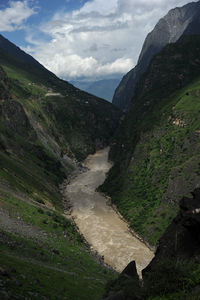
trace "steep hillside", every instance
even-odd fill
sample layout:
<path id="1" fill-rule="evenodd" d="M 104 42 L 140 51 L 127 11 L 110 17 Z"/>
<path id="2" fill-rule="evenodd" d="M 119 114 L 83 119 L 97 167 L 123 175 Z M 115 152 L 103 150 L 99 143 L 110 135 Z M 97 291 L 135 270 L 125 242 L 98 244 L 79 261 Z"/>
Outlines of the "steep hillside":
<path id="1" fill-rule="evenodd" d="M 44 68 L 35 67 L 35 65 L 29 64 L 24 60 L 19 60 L 3 51 L 0 46 L 0 63 L 12 81 L 11 85 L 13 94 L 18 97 L 22 104 L 26 106 L 29 114 L 31 98 L 34 103 L 31 111 L 35 109 L 40 110 L 41 117 L 44 113 L 46 117 L 51 119 L 51 126 L 60 126 L 60 131 L 65 135 L 67 142 L 75 153 L 76 158 L 83 159 L 90 152 L 95 151 L 95 147 L 106 144 L 116 128 L 119 120 L 120 113 L 115 107 L 103 100 L 81 91 L 70 84 L 58 78 L 53 74 Z M 28 97 L 29 101 L 26 100 Z"/>
<path id="2" fill-rule="evenodd" d="M 45 68 L 31 56 L 29 55 L 23 51 L 18 47 L 12 43 L 7 39 L 5 38 L 0 34 L 0 48 L 5 52 L 13 56 L 21 61 L 26 62 L 30 67 L 30 65 L 43 71 L 45 70 Z"/>
<path id="3" fill-rule="evenodd" d="M 146 38 L 139 57 L 138 62 L 135 68 L 129 71 L 123 78 L 115 92 L 113 99 L 113 103 L 122 109 L 126 110 L 130 107 L 131 100 L 134 94 L 137 83 L 142 75 L 146 70 L 153 56 L 160 51 L 163 47 L 169 43 L 175 42 L 184 34 L 199 34 L 200 30 L 198 25 L 200 16 L 200 1 L 190 3 L 180 8 L 171 9 L 166 16 L 159 20 L 152 32 L 149 33 Z"/>
<path id="4" fill-rule="evenodd" d="M 109 193 L 120 211 L 131 224 L 136 231 L 152 244 L 154 245 L 176 213 L 178 203 L 182 196 L 190 193 L 194 188 L 199 187 L 200 178 L 199 165 L 199 139 L 200 121 L 199 116 L 200 102 L 200 35 L 182 37 L 177 43 L 167 45 L 152 61 L 147 71 L 141 79 L 137 87 L 136 94 L 130 110 L 116 136 L 110 152 L 110 157 L 115 163 L 102 189 Z"/>
<path id="5" fill-rule="evenodd" d="M 200 280 L 200 268 L 199 264 L 200 260 L 200 253 L 199 249 L 200 243 L 199 235 L 200 223 L 200 189 L 196 189 L 192 194 L 192 198 L 184 198 L 181 200 L 179 213 L 169 226 L 159 242 L 159 245 L 154 258 L 145 270 L 143 270 L 143 282 L 140 282 L 136 272 L 135 263 L 131 262 L 120 275 L 118 279 L 110 282 L 108 285 L 108 292 L 109 296 L 104 300 L 150 300 L 167 299 L 172 300 L 177 299 L 198 300 L 200 296 L 199 284 Z"/>
<path id="6" fill-rule="evenodd" d="M 120 113 L 112 104 L 81 91 L 64 81 L 60 79 L 40 65 L 28 61 L 24 52 L 19 56 L 21 49 L 13 47 L 10 55 L 2 49 L 0 44 L 0 191 L 0 251 L 1 255 L 0 264 L 0 299 L 97 299 L 102 295 L 106 279 L 114 276 L 112 272 L 102 265 L 102 258 L 90 255 L 89 248 L 73 223 L 68 218 L 67 212 L 68 206 L 67 199 L 63 198 L 59 186 L 73 171 L 80 167 L 80 162 L 90 153 L 108 144 L 118 124 Z"/>
<path id="7" fill-rule="evenodd" d="M 1 71 L 1 128 L 1 147 L 4 151 L 2 155 L 8 154 L 3 161 L 6 169 L 8 169 L 6 160 L 10 160 L 16 165 L 19 159 L 21 167 L 15 165 L 16 169 L 22 168 L 25 178 L 24 166 L 29 173 L 36 171 L 41 179 L 35 181 L 35 186 L 38 188 L 45 179 L 47 174 L 57 186 L 74 169 L 74 160 L 79 161 L 83 159 L 90 153 L 94 152 L 96 148 L 103 147 L 109 140 L 117 126 L 120 113 L 111 104 L 76 89 L 71 85 L 59 79 L 54 75 L 45 69 L 34 67 L 0 50 L 0 63 L 3 68 Z M 15 181 L 9 172 L 9 180 L 13 185 Z M 55 190 L 54 185 L 48 184 L 50 191 Z M 50 198 L 57 199 L 49 192 Z M 15 159 L 8 153 L 14 153 Z M 33 165 L 30 171 L 29 165 Z M 17 173 L 21 178 L 22 174 Z"/>

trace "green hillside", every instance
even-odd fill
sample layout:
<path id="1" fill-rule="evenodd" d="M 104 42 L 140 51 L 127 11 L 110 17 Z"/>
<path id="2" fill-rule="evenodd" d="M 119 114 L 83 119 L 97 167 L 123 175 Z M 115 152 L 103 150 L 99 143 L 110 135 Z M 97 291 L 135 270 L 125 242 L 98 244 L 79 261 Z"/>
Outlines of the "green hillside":
<path id="1" fill-rule="evenodd" d="M 103 295 L 106 281 L 114 276 L 114 272 L 102 265 L 102 259 L 90 253 L 88 246 L 73 223 L 64 212 L 68 209 L 68 203 L 62 195 L 59 186 L 74 170 L 80 167 L 80 162 L 90 153 L 108 144 L 109 140 L 117 126 L 121 112 L 105 101 L 83 92 L 61 80 L 45 69 L 30 65 L 7 54 L 1 50 L 0 55 L 0 179 L 0 257 L 0 299 L 98 299 Z"/>
<path id="2" fill-rule="evenodd" d="M 195 188 L 199 187 L 200 177 L 200 146 L 199 142 L 200 126 L 199 114 L 200 110 L 200 36 L 189 36 L 183 38 L 175 44 L 170 44 L 153 59 L 147 71 L 138 84 L 136 97 L 132 99 L 132 106 L 114 140 L 110 156 L 114 160 L 115 164 L 107 180 L 102 189 L 111 195 L 113 201 L 134 229 L 144 238 L 152 244 L 155 244 L 177 212 L 178 203 L 182 196 L 187 195 Z"/>
<path id="3" fill-rule="evenodd" d="M 191 200 L 191 192 L 200 186 L 200 35 L 182 37 L 177 43 L 167 45 L 160 53 L 153 58 L 148 69 L 137 85 L 131 108 L 118 129 L 121 112 L 111 104 L 94 96 L 83 92 L 57 77 L 37 63 L 29 64 L 22 53 L 21 59 L 0 49 L 0 244 L 0 299 L 51 299 L 90 300 L 101 299 L 105 293 L 105 285 L 109 281 L 106 289 L 124 294 L 126 298 L 107 298 L 132 300 L 133 294 L 136 299 L 187 299 L 199 299 L 192 296 L 193 291 L 199 284 L 199 210 L 200 189 L 195 191 Z M 120 212 L 140 236 L 154 246 L 162 235 L 155 259 L 144 272 L 144 283 L 140 283 L 134 267 L 123 274 L 116 280 L 116 274 L 103 264 L 103 258 L 92 252 L 69 216 L 69 203 L 62 193 L 62 183 L 70 178 L 74 171 L 81 170 L 81 163 L 87 155 L 111 144 L 110 158 L 114 164 L 101 190 L 109 194 Z M 129 271 L 135 274 L 137 278 L 130 278 Z M 177 214 L 180 200 L 180 214 L 174 219 Z"/>

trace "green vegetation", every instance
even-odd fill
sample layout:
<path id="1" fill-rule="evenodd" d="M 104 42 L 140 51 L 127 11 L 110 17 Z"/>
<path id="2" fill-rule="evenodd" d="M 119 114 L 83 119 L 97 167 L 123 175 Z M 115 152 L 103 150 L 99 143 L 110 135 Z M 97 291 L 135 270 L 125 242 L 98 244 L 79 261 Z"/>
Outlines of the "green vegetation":
<path id="1" fill-rule="evenodd" d="M 43 68 L 26 64 L 0 50 L 0 95 L 0 216 L 2 220 L 0 235 L 1 248 L 0 263 L 0 297 L 18 299 L 97 299 L 102 297 L 106 280 L 114 279 L 109 286 L 113 291 L 122 289 L 127 297 L 132 297 L 132 287 L 135 286 L 135 293 L 148 300 L 163 299 L 195 299 L 190 292 L 200 281 L 199 265 L 193 261 L 189 264 L 182 261 L 163 261 L 157 269 L 145 281 L 143 289 L 136 281 L 128 280 L 122 277 L 116 281 L 113 272 L 99 264 L 99 258 L 92 257 L 84 240 L 78 233 L 74 225 L 63 213 L 64 209 L 62 196 L 59 190 L 59 185 L 75 169 L 72 160 L 80 161 L 97 148 L 107 145 L 117 126 L 120 112 L 111 105 L 79 90 L 70 85 Z M 199 64 L 200 36 L 182 38 L 178 43 L 168 46 L 154 59 L 138 85 L 131 109 L 114 138 L 110 157 L 115 163 L 102 189 L 109 193 L 122 214 L 139 234 L 152 244 L 156 244 L 168 225 L 177 213 L 178 203 L 182 196 L 187 195 L 199 185 L 200 177 L 200 122 L 199 118 L 200 106 L 200 91 Z"/>
<path id="2" fill-rule="evenodd" d="M 107 144 L 117 125 L 120 115 L 120 111 L 108 102 L 81 91 L 65 81 L 58 78 L 53 74 L 44 68 L 28 64 L 0 50 L 0 64 L 3 68 L 9 78 L 8 89 L 14 99 L 20 102 L 24 108 L 34 129 L 40 130 L 34 127 L 37 125 L 44 134 L 50 135 L 59 145 L 62 149 L 64 153 L 69 155 L 79 160 L 83 159 L 90 153 L 95 151 L 97 145 L 103 145 Z M 49 92 L 57 93 L 61 96 L 45 96 Z"/>
<path id="3" fill-rule="evenodd" d="M 0 217 L 1 221 L 0 240 L 0 299 L 92 299 L 99 299 L 103 296 L 106 280 L 115 277 L 114 272 L 103 266 L 100 258 L 91 254 L 87 245 L 75 226 L 63 213 L 65 209 L 59 186 L 73 171 L 77 162 L 82 160 L 90 153 L 101 147 L 107 145 L 118 123 L 120 112 L 109 103 L 79 90 L 56 76 L 38 64 L 30 64 L 0 50 L 0 195 Z"/>
<path id="4" fill-rule="evenodd" d="M 7 215 L 7 225 L 11 233 L 6 233 L 2 228 L 0 234 L 1 249 L 0 262 L 1 266 L 0 270 L 1 298 L 2 300 L 6 294 L 10 298 L 22 297 L 19 299 L 24 299 L 28 297 L 32 299 L 68 299 L 98 299 L 104 292 L 104 287 L 106 280 L 113 277 L 113 273 L 109 270 L 97 264 L 89 252 L 87 247 L 83 242 L 83 238 L 78 234 L 76 229 L 72 223 L 58 212 L 47 209 L 45 206 L 42 207 L 34 203 L 25 202 L 16 197 L 9 195 L 5 193 L 1 193 L 1 214 Z M 15 224 L 11 225 L 14 220 Z"/>
<path id="5" fill-rule="evenodd" d="M 169 115 L 164 115 L 159 125 L 154 126 L 152 131 L 144 134 L 136 146 L 133 155 L 134 158 L 129 167 L 125 178 L 116 197 L 113 198 L 115 202 L 126 218 L 130 221 L 133 228 L 153 244 L 154 244 L 162 234 L 177 212 L 177 201 L 194 189 L 199 177 L 200 160 L 198 138 L 200 125 L 199 121 L 200 101 L 198 94 L 200 90 L 200 80 L 197 80 L 194 84 L 189 86 L 177 94 L 168 99 L 167 104 L 167 109 L 170 102 L 172 109 Z M 169 200 L 176 202 L 169 205 Z M 163 107 L 163 112 L 167 110 Z"/>
<path id="6" fill-rule="evenodd" d="M 73 163 L 69 159 L 65 159 L 65 155 L 71 158 L 79 161 L 84 159 L 89 153 L 94 152 L 97 147 L 107 144 L 110 137 L 117 124 L 120 113 L 111 104 L 76 89 L 65 81 L 61 80 L 41 66 L 35 65 L 30 65 L 0 50 L 0 63 L 3 68 L 0 73 L 0 89 L 1 93 L 0 112 L 0 149 L 1 177 L 10 185 L 15 189 L 28 193 L 29 197 L 37 198 L 44 202 L 47 198 L 58 208 L 62 207 L 58 190 L 59 185 L 74 169 Z M 59 96 L 47 96 L 49 91 L 59 93 Z"/>
<path id="7" fill-rule="evenodd" d="M 182 196 L 189 196 L 191 191 L 199 186 L 200 176 L 200 146 L 199 142 L 200 126 L 199 114 L 200 110 L 200 93 L 199 62 L 200 36 L 192 36 L 181 39 L 178 43 L 169 45 L 157 56 L 153 59 L 149 68 L 142 78 L 137 88 L 137 94 L 133 101 L 132 106 L 121 127 L 115 136 L 110 157 L 115 163 L 102 189 L 104 192 L 108 192 L 124 217 L 128 220 L 133 228 L 144 238 L 152 244 L 156 243 L 177 212 L 178 203 Z"/>

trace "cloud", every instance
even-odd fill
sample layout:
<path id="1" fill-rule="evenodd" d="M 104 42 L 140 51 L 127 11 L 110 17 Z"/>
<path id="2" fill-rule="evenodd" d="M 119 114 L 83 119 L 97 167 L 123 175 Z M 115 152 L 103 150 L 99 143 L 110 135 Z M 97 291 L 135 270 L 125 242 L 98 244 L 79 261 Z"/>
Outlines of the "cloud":
<path id="1" fill-rule="evenodd" d="M 86 2 L 84 6 L 82 7 L 80 11 L 83 13 L 98 12 L 103 13 L 101 14 L 106 14 L 115 13 L 118 7 L 118 1 L 114 0 L 104 1 L 98 0 L 94 0 L 92 1 Z"/>
<path id="2" fill-rule="evenodd" d="M 50 69 L 54 69 L 56 73 L 60 75 L 61 77 L 65 78 L 67 73 L 68 78 L 78 79 L 83 77 L 92 78 L 101 78 L 108 77 L 114 74 L 120 74 L 124 73 L 131 68 L 132 64 L 132 60 L 130 59 L 121 58 L 117 59 L 113 62 L 104 64 L 99 63 L 98 61 L 91 56 L 89 57 L 83 58 L 75 54 L 68 55 L 67 60 L 65 60 L 65 57 L 61 55 L 56 55 L 53 61 L 46 62 L 46 66 Z"/>
<path id="3" fill-rule="evenodd" d="M 75 33 L 88 32 L 95 32 L 112 31 L 127 28 L 128 26 L 128 24 L 124 22 L 116 22 L 115 24 L 111 24 L 108 26 L 86 26 L 80 27 L 76 29 L 71 30 L 70 32 L 71 34 Z"/>
<path id="4" fill-rule="evenodd" d="M 8 7 L 4 9 L 0 10 L 0 31 L 9 31 L 9 32 L 21 29 L 24 27 L 24 22 L 32 15 L 36 13 L 36 9 L 30 6 L 27 0 L 23 0 L 25 1 L 10 1 Z"/>
<path id="5" fill-rule="evenodd" d="M 48 35 L 50 41 L 46 42 L 40 41 L 38 44 L 38 39 L 39 35 L 34 37 L 27 37 L 31 43 L 27 49 L 37 59 L 48 68 L 59 76 L 68 80 L 85 77 L 90 80 L 100 79 L 108 76 L 113 77 L 128 72 L 136 63 L 143 43 L 146 36 L 153 28 L 160 18 L 166 14 L 168 10 L 177 6 L 181 6 L 189 2 L 191 2 L 187 0 L 95 0 L 90 0 L 83 5 L 79 10 L 69 11 L 57 11 L 49 21 L 40 25 L 39 30 L 43 35 Z"/>

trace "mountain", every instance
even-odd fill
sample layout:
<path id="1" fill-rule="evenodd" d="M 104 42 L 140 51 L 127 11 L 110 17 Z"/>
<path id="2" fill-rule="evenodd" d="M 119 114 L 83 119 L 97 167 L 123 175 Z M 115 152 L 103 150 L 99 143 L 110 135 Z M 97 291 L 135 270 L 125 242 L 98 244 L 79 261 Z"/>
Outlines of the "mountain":
<path id="1" fill-rule="evenodd" d="M 120 81 L 120 79 L 108 79 L 104 80 L 101 80 L 92 82 L 78 81 L 72 81 L 71 83 L 75 86 L 83 90 L 96 96 L 104 99 L 110 101 L 108 102 L 112 102 L 112 97 L 113 99 L 114 92 Z"/>
<path id="2" fill-rule="evenodd" d="M 67 82 L 56 77 L 54 74 L 47 70 L 32 58 L 14 45 L 5 39 L 4 40 L 0 45 L 0 62 L 2 66 L 15 85 L 25 90 L 27 94 L 39 89 L 38 94 L 42 94 L 37 97 L 45 97 L 46 113 L 52 113 L 59 123 L 64 122 L 63 126 L 66 126 L 65 134 L 71 135 L 71 140 L 67 143 L 71 143 L 70 147 L 74 148 L 75 153 L 79 149 L 80 158 L 86 157 L 89 151 L 94 151 L 97 144 L 99 145 L 107 143 L 110 136 L 116 128 L 120 113 L 116 108 L 102 99 L 98 102 L 98 98 L 92 95 L 83 92 Z M 100 122 L 105 118 L 107 124 L 105 128 L 101 127 Z M 82 116 L 82 124 L 80 124 L 80 119 Z M 16 53 L 11 55 L 8 53 Z M 27 62 L 31 60 L 31 64 Z M 95 128 L 95 132 L 91 128 Z M 1 36 L 1 41 L 4 39 Z M 63 120 L 67 118 L 69 120 Z M 81 140 L 83 143 L 81 146 Z M 1 44 L 3 44 L 2 49 Z"/>
<path id="3" fill-rule="evenodd" d="M 113 95 L 116 88 L 120 81 L 120 79 L 110 79 L 106 80 L 101 80 L 92 82 L 78 81 L 72 81 L 71 83 L 76 87 L 87 92 L 96 96 L 107 100 L 110 102 L 112 101 Z M 57 77 L 55 75 L 46 69 L 37 61 L 34 58 L 23 51 L 18 47 L 5 38 L 1 35 L 0 36 L 0 49 L 4 50 L 6 53 L 11 55 L 23 62 L 27 63 L 33 67 L 37 68 L 40 72 L 44 72 L 45 74 L 49 73 L 49 76 L 53 77 Z"/>
<path id="4" fill-rule="evenodd" d="M 4 46 L 0 50 L 0 245 L 0 299 L 82 299 L 93 300 L 105 297 L 105 286 L 109 293 L 106 300 L 116 300 L 199 299 L 200 263 L 199 241 L 200 223 L 200 117 L 200 36 L 196 27 L 199 23 L 197 6 L 200 2 L 189 4 L 191 16 L 194 6 L 197 14 L 183 30 L 181 37 L 173 43 L 169 43 L 153 56 L 146 70 L 137 82 L 130 108 L 126 115 L 110 103 L 78 89 L 67 82 L 58 78 L 14 45 L 2 37 Z M 114 164 L 100 190 L 112 197 L 112 202 L 130 225 L 149 246 L 157 247 L 155 257 L 143 272 L 143 282 L 138 278 L 135 262 L 131 262 L 117 278 L 115 272 L 103 264 L 103 258 L 92 251 L 69 216 L 69 202 L 62 192 L 66 184 L 77 171 L 83 171 L 82 160 L 89 154 L 107 145 L 111 146 L 109 157 Z"/>
<path id="5" fill-rule="evenodd" d="M 177 41 L 183 34 L 199 34 L 200 32 L 199 22 L 200 16 L 200 1 L 187 4 L 181 8 L 177 8 L 170 10 L 166 16 L 159 20 L 152 32 L 148 34 L 146 38 L 139 57 L 138 62 L 135 68 L 131 70 L 125 75 L 117 88 L 113 97 L 113 103 L 122 109 L 126 111 L 129 107 L 134 94 L 137 83 L 141 76 L 146 70 L 150 62 L 154 55 L 160 51 L 163 47 L 169 43 L 173 43 Z"/>
<path id="6" fill-rule="evenodd" d="M 107 192 L 122 215 L 128 220 L 131 227 L 145 240 L 152 245 L 156 246 L 155 256 L 148 266 L 142 271 L 143 280 L 139 279 L 134 261 L 129 263 L 117 279 L 109 281 L 107 285 L 107 297 L 103 300 L 190 299 L 200 299 L 200 293 L 199 285 L 200 279 L 200 238 L 199 234 L 200 226 L 200 146 L 199 142 L 200 134 L 200 35 L 184 35 L 175 43 L 168 44 L 154 57 L 146 71 L 141 77 L 136 87 L 132 103 L 111 145 L 110 159 L 115 163 L 101 189 L 103 192 Z"/>
<path id="7" fill-rule="evenodd" d="M 88 154 L 93 153 L 98 149 L 107 146 L 119 123 L 121 112 L 110 103 L 80 90 L 57 77 L 20 49 L 1 36 L 0 41 L 0 167 L 0 242 L 1 246 L 0 265 L 0 299 L 81 299 L 96 299 L 103 295 L 106 280 L 116 275 L 102 264 L 102 258 L 90 253 L 88 245 L 66 213 L 69 208 L 68 199 L 62 195 L 62 185 L 65 180 L 69 180 L 72 173 L 82 168 L 81 162 Z"/>
<path id="8" fill-rule="evenodd" d="M 30 65 L 37 67 L 39 69 L 45 69 L 41 64 L 34 59 L 34 58 L 23 51 L 18 47 L 11 42 L 0 34 L 0 48 L 8 54 L 12 55 L 18 59 L 29 64 Z"/>
<path id="9" fill-rule="evenodd" d="M 162 51 L 153 58 L 147 70 L 143 75 L 138 83 L 130 109 L 116 134 L 111 147 L 110 158 L 114 162 L 114 166 L 111 170 L 107 179 L 102 188 L 103 191 L 108 193 L 121 213 L 141 236 L 151 244 L 155 245 L 169 223 L 176 213 L 179 201 L 183 197 L 199 186 L 200 179 L 199 166 L 199 132 L 200 124 L 199 120 L 200 62 L 200 35 L 192 35 L 183 37 L 175 43 L 167 45 Z"/>

